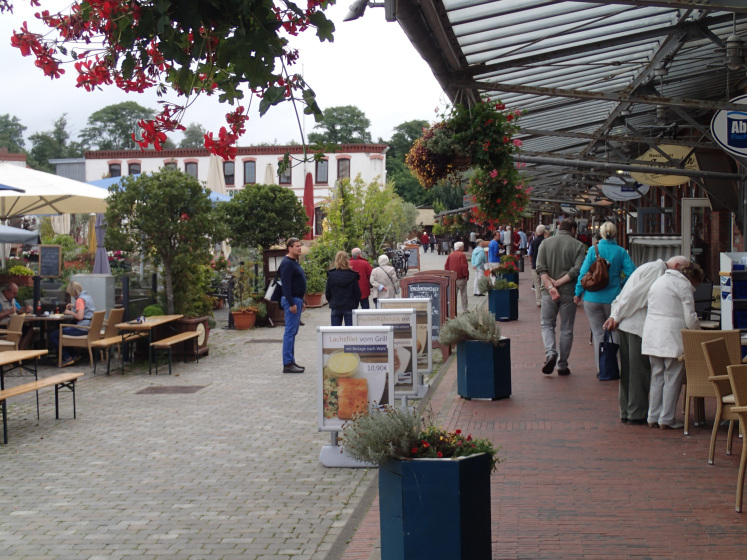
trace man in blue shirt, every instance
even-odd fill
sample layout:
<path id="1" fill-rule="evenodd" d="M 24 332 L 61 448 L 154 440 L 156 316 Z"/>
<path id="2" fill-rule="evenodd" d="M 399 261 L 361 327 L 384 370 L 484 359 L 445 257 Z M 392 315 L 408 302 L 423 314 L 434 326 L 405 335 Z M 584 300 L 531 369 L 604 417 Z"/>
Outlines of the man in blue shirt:
<path id="1" fill-rule="evenodd" d="M 295 338 L 301 322 L 301 315 L 305 308 L 304 298 L 306 290 L 306 279 L 305 274 L 298 261 L 302 251 L 302 245 L 299 239 L 292 237 L 287 240 L 286 245 L 288 253 L 281 263 L 277 272 L 281 280 L 282 296 L 280 302 L 284 310 L 285 324 L 285 331 L 283 339 L 283 373 L 303 373 L 305 368 L 298 365 L 295 361 L 294 348 Z"/>
<path id="2" fill-rule="evenodd" d="M 489 242 L 488 251 L 488 267 L 491 269 L 497 268 L 500 264 L 500 243 L 501 233 L 499 229 L 494 232 L 493 240 Z"/>

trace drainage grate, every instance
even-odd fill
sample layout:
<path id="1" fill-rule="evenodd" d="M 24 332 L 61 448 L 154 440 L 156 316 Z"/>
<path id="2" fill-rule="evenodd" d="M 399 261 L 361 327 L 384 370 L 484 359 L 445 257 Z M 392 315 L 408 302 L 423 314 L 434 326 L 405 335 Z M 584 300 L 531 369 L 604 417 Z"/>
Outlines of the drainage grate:
<path id="1" fill-rule="evenodd" d="M 251 340 L 244 341 L 247 343 L 282 343 L 284 339 L 253 339 Z"/>
<path id="2" fill-rule="evenodd" d="M 152 386 L 137 392 L 136 394 L 186 394 L 195 393 L 206 386 Z"/>

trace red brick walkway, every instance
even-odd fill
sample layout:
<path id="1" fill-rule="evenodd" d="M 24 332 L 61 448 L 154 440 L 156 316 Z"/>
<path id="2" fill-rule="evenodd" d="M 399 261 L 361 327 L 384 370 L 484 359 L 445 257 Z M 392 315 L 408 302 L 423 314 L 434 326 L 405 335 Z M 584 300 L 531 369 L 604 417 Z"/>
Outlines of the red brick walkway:
<path id="1" fill-rule="evenodd" d="M 499 401 L 466 401 L 456 395 L 456 361 L 452 363 L 431 402 L 449 429 L 459 428 L 478 437 L 487 437 L 502 447 L 501 456 L 505 461 L 492 478 L 493 559 L 598 559 L 747 558 L 747 515 L 733 511 L 741 441 L 735 440 L 733 456 L 725 455 L 726 428 L 720 430 L 715 465 L 708 465 L 707 459 L 711 425 L 693 429 L 687 438 L 681 430 L 666 431 L 620 424 L 617 401 L 617 382 L 601 382 L 596 379 L 588 323 L 580 305 L 576 317 L 574 346 L 569 362 L 571 377 L 545 376 L 539 371 L 545 357 L 539 332 L 539 311 L 535 306 L 526 271 L 521 277 L 520 321 L 504 323 L 504 335 L 511 337 L 513 397 Z M 378 557 L 378 500 L 374 501 L 342 560 L 368 560 Z M 708 423 L 713 421 L 713 402 L 706 404 Z"/>

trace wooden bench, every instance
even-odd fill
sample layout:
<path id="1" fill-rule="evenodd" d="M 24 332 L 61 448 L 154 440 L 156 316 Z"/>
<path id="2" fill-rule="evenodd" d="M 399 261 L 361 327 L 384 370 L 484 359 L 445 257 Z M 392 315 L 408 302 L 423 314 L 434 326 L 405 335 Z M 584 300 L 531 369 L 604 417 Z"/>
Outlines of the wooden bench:
<path id="1" fill-rule="evenodd" d="M 199 363 L 199 354 L 197 346 L 197 339 L 200 333 L 196 331 L 189 331 L 187 332 L 182 332 L 167 338 L 156 341 L 151 343 L 151 347 L 155 351 L 159 349 L 168 349 L 169 353 L 169 374 L 172 375 L 172 347 L 177 344 L 185 342 L 189 340 L 194 340 L 195 348 L 195 355 L 197 356 L 197 360 Z M 156 366 L 156 374 L 158 374 L 158 357 L 156 352 L 154 359 Z M 184 353 L 184 361 L 186 364 L 186 350 Z"/>
<path id="2" fill-rule="evenodd" d="M 97 351 L 107 351 L 107 370 L 106 374 L 109 375 L 110 371 L 111 353 L 112 348 L 116 346 L 119 350 L 121 366 L 121 373 L 124 374 L 124 364 L 121 344 L 125 342 L 133 342 L 141 338 L 147 337 L 146 333 L 129 333 L 125 335 L 117 335 L 110 337 L 99 339 L 90 343 L 94 356 L 94 374 L 96 373 L 97 355 Z"/>
<path id="3" fill-rule="evenodd" d="M 56 419 L 59 419 L 59 401 L 58 396 L 60 387 L 70 389 L 73 395 L 73 406 L 74 418 L 76 418 L 75 393 L 76 380 L 85 374 L 79 372 L 77 373 L 66 373 L 60 374 L 24 384 L 8 388 L 0 391 L 0 402 L 2 402 L 2 410 L 4 443 L 7 444 L 8 440 L 7 413 L 7 399 L 27 393 L 31 392 L 35 392 L 44 387 L 55 386 L 55 407 Z M 37 419 L 39 416 L 39 412 L 37 407 Z"/>

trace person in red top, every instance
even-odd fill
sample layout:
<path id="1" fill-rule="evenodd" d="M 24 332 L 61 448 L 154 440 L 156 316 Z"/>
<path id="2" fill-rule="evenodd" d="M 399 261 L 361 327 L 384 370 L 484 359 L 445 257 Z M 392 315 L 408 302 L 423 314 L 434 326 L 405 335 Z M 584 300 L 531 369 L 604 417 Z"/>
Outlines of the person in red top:
<path id="1" fill-rule="evenodd" d="M 371 265 L 366 259 L 362 258 L 360 248 L 354 248 L 351 252 L 352 257 L 349 263 L 351 268 L 359 274 L 359 283 L 361 294 L 360 307 L 363 309 L 369 309 L 370 307 L 369 298 L 371 290 L 370 285 L 370 277 L 373 269 Z"/>
<path id="2" fill-rule="evenodd" d="M 444 269 L 454 271 L 457 273 L 456 287 L 461 297 L 461 304 L 463 312 L 468 310 L 467 284 L 469 276 L 469 267 L 464 250 L 464 242 L 456 242 L 454 245 L 454 250 L 447 258 Z"/>
<path id="3" fill-rule="evenodd" d="M 427 232 L 423 232 L 423 233 L 420 240 L 423 247 L 424 253 L 426 253 L 428 249 L 430 243 L 430 239 L 428 234 Z"/>

